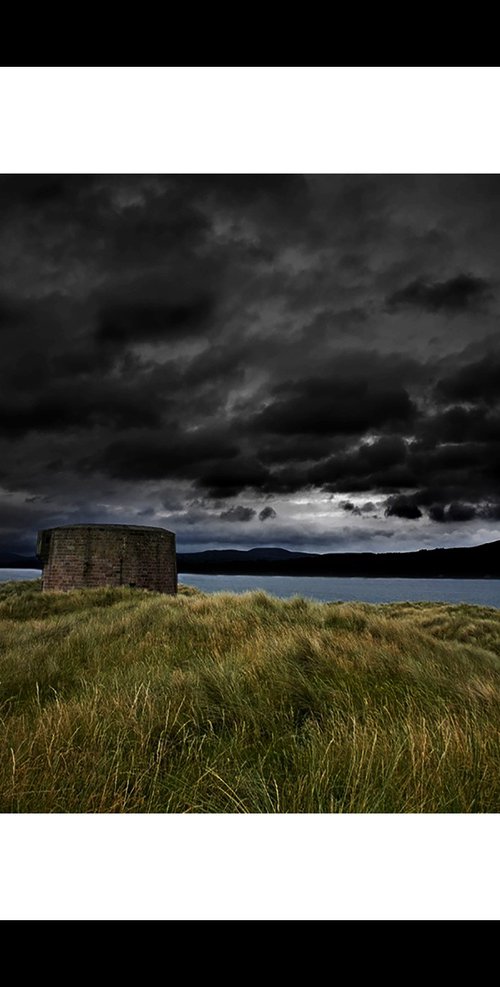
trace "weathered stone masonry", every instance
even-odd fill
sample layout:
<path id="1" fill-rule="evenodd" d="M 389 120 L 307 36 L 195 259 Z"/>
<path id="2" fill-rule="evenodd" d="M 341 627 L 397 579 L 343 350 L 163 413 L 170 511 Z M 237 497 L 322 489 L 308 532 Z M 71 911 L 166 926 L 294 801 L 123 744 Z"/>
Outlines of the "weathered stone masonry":
<path id="1" fill-rule="evenodd" d="M 172 594 L 177 592 L 176 550 L 174 533 L 162 528 L 130 525 L 82 524 L 42 530 L 38 533 L 37 554 L 43 565 L 42 590 L 66 590 L 81 588 L 124 585 Z"/>

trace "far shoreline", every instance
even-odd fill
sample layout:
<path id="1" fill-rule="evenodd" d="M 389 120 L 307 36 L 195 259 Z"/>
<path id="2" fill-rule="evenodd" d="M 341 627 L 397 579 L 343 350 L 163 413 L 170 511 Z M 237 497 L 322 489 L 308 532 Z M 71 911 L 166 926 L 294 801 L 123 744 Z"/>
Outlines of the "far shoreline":
<path id="1" fill-rule="evenodd" d="M 378 579 L 413 580 L 417 581 L 433 579 L 452 580 L 500 580 L 500 574 L 476 575 L 461 574 L 403 575 L 379 573 L 347 573 L 332 573 L 314 572 L 302 573 L 294 572 L 242 571 L 219 569 L 192 569 L 178 569 L 179 575 L 234 576 L 239 575 L 258 578 L 260 576 L 281 578 L 282 576 L 299 579 L 310 578 L 339 579 Z M 13 567 L 0 567 L 0 573 L 15 572 L 23 571 L 32 573 L 36 572 L 40 575 L 31 578 L 41 578 L 43 569 L 38 569 L 19 566 Z"/>
<path id="2" fill-rule="evenodd" d="M 437 548 L 406 552 L 385 552 L 317 553 L 297 552 L 271 546 L 247 550 L 231 549 L 220 549 L 186 553 L 176 551 L 177 573 L 182 574 L 243 576 L 274 576 L 363 578 L 430 579 L 500 579 L 500 540 L 464 548 Z M 38 556 L 18 556 L 14 553 L 0 552 L 0 569 L 43 571 Z"/>

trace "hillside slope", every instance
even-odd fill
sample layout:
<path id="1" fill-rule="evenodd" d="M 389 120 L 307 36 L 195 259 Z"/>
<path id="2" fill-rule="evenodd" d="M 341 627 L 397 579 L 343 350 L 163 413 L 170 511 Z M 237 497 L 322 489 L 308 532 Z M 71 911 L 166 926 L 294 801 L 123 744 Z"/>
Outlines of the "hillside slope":
<path id="1" fill-rule="evenodd" d="M 4 583 L 0 588 L 0 700 L 2 719 L 0 773 L 0 812 L 59 813 L 184 812 L 319 813 L 342 812 L 500 812 L 500 611 L 480 607 L 422 603 L 379 606 L 317 603 L 303 599 L 279 600 L 262 593 L 205 595 L 184 587 L 177 598 L 124 588 L 41 594 L 37 583 Z"/>

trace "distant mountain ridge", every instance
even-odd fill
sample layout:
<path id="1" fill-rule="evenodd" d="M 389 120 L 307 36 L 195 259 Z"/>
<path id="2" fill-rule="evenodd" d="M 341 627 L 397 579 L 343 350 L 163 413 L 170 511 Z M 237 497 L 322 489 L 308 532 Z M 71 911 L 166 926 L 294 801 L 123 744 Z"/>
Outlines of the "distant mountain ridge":
<path id="1" fill-rule="evenodd" d="M 256 548 L 248 550 L 225 549 L 221 550 L 208 550 L 197 553 L 180 554 L 176 557 L 183 560 L 188 559 L 205 560 L 207 563 L 214 559 L 224 561 L 238 561 L 242 557 L 261 560 L 286 559 L 300 557 L 309 557 L 308 553 L 294 552 L 282 548 L 271 547 L 267 548 Z M 26 556 L 9 552 L 0 551 L 0 568 L 14 568 L 41 569 L 40 560 L 35 556 Z"/>
<path id="2" fill-rule="evenodd" d="M 35 569 L 40 569 L 41 565 L 36 556 L 26 556 L 10 552 L 0 551 L 0 568 Z"/>
<path id="3" fill-rule="evenodd" d="M 464 548 L 427 549 L 411 552 L 377 553 L 326 553 L 322 554 L 293 552 L 276 548 L 262 548 L 245 551 L 233 550 L 210 550 L 198 553 L 179 553 L 177 559 L 179 573 L 218 573 L 222 574 L 360 576 L 375 577 L 380 576 L 409 577 L 500 578 L 500 540 L 482 545 Z"/>
<path id="4" fill-rule="evenodd" d="M 227 549 L 177 554 L 178 572 L 183 573 L 195 573 L 265 575 L 379 576 L 409 577 L 488 578 L 500 578 L 500 540 L 468 548 L 425 549 L 411 552 L 377 553 L 314 553 L 296 552 L 273 546 L 245 550 Z M 0 568 L 41 569 L 40 561 L 34 556 L 25 556 L 14 553 L 0 551 Z"/>
<path id="5" fill-rule="evenodd" d="M 211 560 L 211 559 L 224 560 L 239 560 L 243 557 L 252 560 L 272 560 L 287 559 L 301 557 L 310 557 L 310 553 L 296 552 L 281 548 L 271 547 L 265 547 L 246 550 L 225 549 L 223 550 L 207 550 L 197 553 L 182 553 L 177 557 L 185 559 L 197 558 Z"/>

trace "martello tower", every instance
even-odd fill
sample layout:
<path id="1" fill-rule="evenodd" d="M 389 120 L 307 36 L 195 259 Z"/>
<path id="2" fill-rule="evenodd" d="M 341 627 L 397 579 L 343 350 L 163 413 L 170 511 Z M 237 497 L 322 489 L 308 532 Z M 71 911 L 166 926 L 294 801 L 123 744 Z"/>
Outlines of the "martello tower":
<path id="1" fill-rule="evenodd" d="M 145 526 L 102 524 L 78 524 L 47 529 L 39 532 L 36 553 L 43 565 L 42 590 L 62 590 L 123 585 L 172 594 L 177 593 L 177 579 L 175 534 L 163 528 Z"/>

